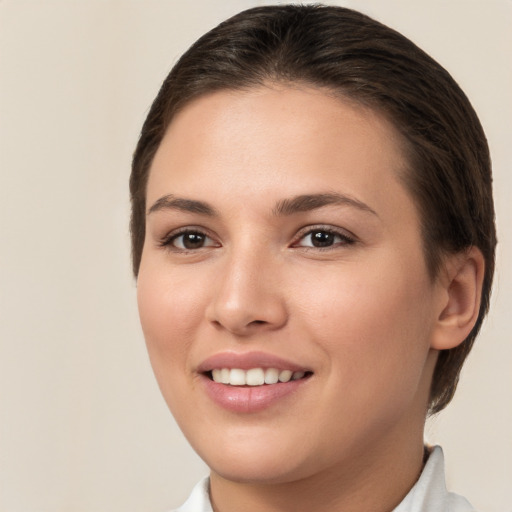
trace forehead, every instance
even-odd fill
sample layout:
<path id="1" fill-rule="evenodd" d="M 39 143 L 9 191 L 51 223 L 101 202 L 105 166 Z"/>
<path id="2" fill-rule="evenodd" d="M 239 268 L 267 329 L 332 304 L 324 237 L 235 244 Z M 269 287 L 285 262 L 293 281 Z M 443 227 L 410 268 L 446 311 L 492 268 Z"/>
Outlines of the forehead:
<path id="1" fill-rule="evenodd" d="M 390 194 L 403 195 L 405 191 L 399 178 L 406 167 L 401 138 L 392 124 L 377 112 L 316 88 L 271 86 L 241 91 L 220 91 L 199 98 L 184 107 L 172 121 L 154 158 L 148 184 L 148 205 L 165 192 L 192 195 L 208 195 L 214 187 L 218 198 L 253 196 L 258 190 L 261 197 L 271 199 L 278 188 L 288 191 L 289 195 L 333 190 L 361 198 L 366 202 L 377 202 Z"/>

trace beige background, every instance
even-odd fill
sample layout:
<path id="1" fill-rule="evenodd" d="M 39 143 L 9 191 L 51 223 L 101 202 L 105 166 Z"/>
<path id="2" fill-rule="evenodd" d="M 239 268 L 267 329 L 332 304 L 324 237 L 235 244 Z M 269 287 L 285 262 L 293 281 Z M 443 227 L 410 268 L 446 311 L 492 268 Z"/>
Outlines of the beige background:
<path id="1" fill-rule="evenodd" d="M 166 409 L 153 380 L 137 318 L 134 283 L 130 275 L 127 183 L 131 156 L 144 116 L 166 73 L 182 51 L 207 29 L 240 9 L 269 2 L 242 0 L 131 0 L 0 0 L 0 512 L 57 511 L 163 511 L 183 501 L 195 481 L 207 471 L 185 442 Z M 464 372 L 458 394 L 451 407 L 428 426 L 427 438 L 443 444 L 447 458 L 449 486 L 467 496 L 481 512 L 512 512 L 512 352 L 510 316 L 512 309 L 512 154 L 511 150 L 512 80 L 512 4 L 510 0 L 361 0 L 336 2 L 361 9 L 405 33 L 447 67 L 472 99 L 488 135 L 494 159 L 496 201 L 500 240 L 497 277 L 492 312 Z"/>

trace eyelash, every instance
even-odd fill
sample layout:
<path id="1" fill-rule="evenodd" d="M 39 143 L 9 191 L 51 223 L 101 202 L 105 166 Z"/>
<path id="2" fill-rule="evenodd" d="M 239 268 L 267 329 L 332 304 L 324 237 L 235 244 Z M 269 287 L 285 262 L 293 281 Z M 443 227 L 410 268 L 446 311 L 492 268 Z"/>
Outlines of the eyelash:
<path id="1" fill-rule="evenodd" d="M 355 237 L 348 234 L 345 231 L 328 226 L 318 225 L 320 226 L 309 226 L 300 232 L 299 233 L 296 239 L 297 241 L 293 242 L 292 247 L 301 247 L 310 250 L 323 251 L 332 250 L 342 246 L 353 245 L 356 241 Z M 338 237 L 340 241 L 324 247 L 298 245 L 300 241 L 305 240 L 307 236 L 311 236 L 315 233 L 322 233 Z"/>
<path id="2" fill-rule="evenodd" d="M 356 243 L 356 239 L 345 232 L 341 230 L 335 229 L 329 226 L 323 226 L 309 226 L 300 232 L 298 234 L 291 246 L 293 248 L 302 248 L 307 250 L 326 251 L 334 249 L 338 247 L 351 245 Z M 186 228 L 169 234 L 159 242 L 159 246 L 164 247 L 175 252 L 186 253 L 196 252 L 198 250 L 210 247 L 221 247 L 218 243 L 202 229 Z M 315 233 L 321 233 L 340 238 L 340 241 L 323 247 L 311 245 L 301 245 L 299 243 Z M 204 239 L 209 239 L 212 243 L 195 248 L 177 247 L 173 244 L 180 238 L 186 235 L 198 235 Z"/>
<path id="3" fill-rule="evenodd" d="M 203 230 L 199 228 L 186 228 L 169 234 L 162 239 L 159 243 L 160 246 L 173 251 L 178 252 L 186 253 L 190 252 L 194 252 L 200 249 L 207 247 L 215 246 L 219 247 L 221 245 L 214 242 L 212 237 L 211 237 Z M 198 235 L 204 238 L 213 241 L 214 243 L 209 245 L 203 246 L 196 248 L 176 247 L 173 242 L 186 235 Z"/>

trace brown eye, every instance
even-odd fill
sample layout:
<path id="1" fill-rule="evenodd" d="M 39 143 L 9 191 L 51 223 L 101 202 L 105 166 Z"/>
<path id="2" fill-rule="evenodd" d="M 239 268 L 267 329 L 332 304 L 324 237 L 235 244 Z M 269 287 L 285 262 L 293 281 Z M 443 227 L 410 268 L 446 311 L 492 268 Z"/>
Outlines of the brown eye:
<path id="1" fill-rule="evenodd" d="M 332 233 L 324 231 L 315 231 L 310 234 L 311 244 L 315 247 L 326 247 L 330 246 L 334 244 L 336 240 L 336 236 Z"/>
<path id="2" fill-rule="evenodd" d="M 207 236 L 203 233 L 195 231 L 188 231 L 174 236 L 170 241 L 170 245 L 178 249 L 186 250 L 190 250 L 199 249 L 205 247 L 216 246 L 212 239 Z"/>
<path id="3" fill-rule="evenodd" d="M 316 228 L 309 231 L 304 235 L 301 238 L 295 245 L 299 247 L 320 248 L 326 248 L 347 245 L 353 244 L 354 240 L 342 233 L 329 229 Z"/>

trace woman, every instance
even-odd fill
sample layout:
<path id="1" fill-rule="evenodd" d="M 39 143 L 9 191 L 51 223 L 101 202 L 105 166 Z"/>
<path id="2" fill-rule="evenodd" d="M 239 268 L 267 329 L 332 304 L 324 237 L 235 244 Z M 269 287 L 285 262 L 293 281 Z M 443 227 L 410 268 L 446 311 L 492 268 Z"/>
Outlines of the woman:
<path id="1" fill-rule="evenodd" d="M 165 81 L 146 119 L 134 157 L 131 181 L 133 267 L 137 277 L 140 317 L 154 371 L 166 401 L 188 440 L 211 469 L 210 479 L 201 482 L 180 511 L 338 510 L 349 511 L 470 511 L 468 502 L 444 489 L 441 448 L 425 448 L 422 437 L 426 415 L 441 411 L 452 398 L 462 364 L 470 350 L 488 308 L 496 245 L 488 147 L 480 123 L 466 97 L 446 71 L 400 34 L 353 10 L 322 6 L 281 6 L 250 9 L 224 22 L 197 41 L 178 62 Z"/>

